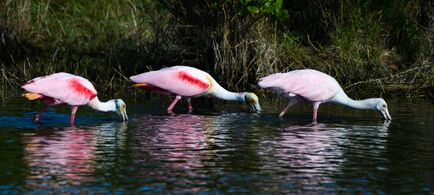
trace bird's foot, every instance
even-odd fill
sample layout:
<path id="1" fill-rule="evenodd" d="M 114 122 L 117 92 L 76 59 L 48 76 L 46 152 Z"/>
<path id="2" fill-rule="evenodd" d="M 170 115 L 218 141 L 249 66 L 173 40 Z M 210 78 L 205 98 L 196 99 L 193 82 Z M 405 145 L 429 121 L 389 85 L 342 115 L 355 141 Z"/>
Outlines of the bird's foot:
<path id="1" fill-rule="evenodd" d="M 177 115 L 171 110 L 167 110 L 167 113 L 172 116 Z"/>
<path id="2" fill-rule="evenodd" d="M 309 124 L 313 126 L 320 124 L 316 121 L 313 121 L 313 122 Z"/>
<path id="3" fill-rule="evenodd" d="M 188 113 L 191 114 L 192 114 L 193 110 L 194 109 L 189 109 Z"/>

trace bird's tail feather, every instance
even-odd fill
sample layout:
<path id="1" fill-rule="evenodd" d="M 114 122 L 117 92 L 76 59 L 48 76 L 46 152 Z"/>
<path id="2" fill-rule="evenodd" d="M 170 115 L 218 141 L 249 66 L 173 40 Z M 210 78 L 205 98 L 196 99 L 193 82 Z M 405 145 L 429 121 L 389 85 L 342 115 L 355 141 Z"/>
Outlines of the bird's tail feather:
<path id="1" fill-rule="evenodd" d="M 41 98 L 42 96 L 42 95 L 35 93 L 29 93 L 31 92 L 23 94 L 21 95 L 23 96 L 29 100 L 36 100 Z"/>

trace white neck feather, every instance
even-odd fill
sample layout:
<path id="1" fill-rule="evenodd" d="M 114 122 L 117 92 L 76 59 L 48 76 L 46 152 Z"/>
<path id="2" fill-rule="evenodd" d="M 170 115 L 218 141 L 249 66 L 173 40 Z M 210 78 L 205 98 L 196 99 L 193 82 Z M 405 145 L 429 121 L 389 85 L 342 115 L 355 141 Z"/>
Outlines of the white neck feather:
<path id="1" fill-rule="evenodd" d="M 213 86 L 211 94 L 217 98 L 230 101 L 245 102 L 245 92 L 239 93 L 231 92 L 227 90 L 220 86 L 217 82 L 213 81 Z"/>
<path id="2" fill-rule="evenodd" d="M 358 109 L 376 109 L 376 103 L 377 103 L 375 98 L 373 98 L 362 100 L 354 100 L 350 98 L 341 90 L 341 91 L 336 94 L 330 101 L 344 105 L 350 107 Z"/>
<path id="3" fill-rule="evenodd" d="M 116 111 L 116 105 L 114 101 L 112 100 L 110 100 L 106 102 L 102 102 L 97 98 L 99 97 L 95 97 L 93 100 L 88 103 L 88 105 L 92 108 L 96 110 L 105 112 L 112 111 Z"/>

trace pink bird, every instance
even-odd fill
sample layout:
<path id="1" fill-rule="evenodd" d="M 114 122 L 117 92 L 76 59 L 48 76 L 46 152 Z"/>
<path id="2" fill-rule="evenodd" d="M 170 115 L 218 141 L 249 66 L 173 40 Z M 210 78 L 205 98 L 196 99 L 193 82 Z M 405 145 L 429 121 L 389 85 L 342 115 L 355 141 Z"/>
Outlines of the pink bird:
<path id="1" fill-rule="evenodd" d="M 376 110 L 380 112 L 384 120 L 391 120 L 387 105 L 384 99 L 380 98 L 373 98 L 362 100 L 354 100 L 348 97 L 335 79 L 329 75 L 326 74 L 319 71 L 308 69 L 301 70 L 296 70 L 285 73 L 278 73 L 267 76 L 260 79 L 258 85 L 263 88 L 269 88 L 273 90 L 281 96 L 289 98 L 289 102 L 285 109 L 280 113 L 279 117 L 282 117 L 288 110 L 292 106 L 301 101 L 310 101 L 313 105 L 313 122 L 317 123 L 317 116 L 318 108 L 321 103 L 332 102 L 358 109 L 369 109 Z"/>
<path id="2" fill-rule="evenodd" d="M 67 105 L 71 106 L 70 124 L 74 124 L 75 114 L 79 106 L 87 105 L 96 110 L 105 112 L 112 111 L 117 113 L 124 121 L 128 119 L 126 111 L 126 105 L 122 99 L 115 99 L 104 102 L 100 102 L 97 96 L 97 92 L 91 82 L 82 77 L 63 72 L 35 78 L 29 81 L 22 86 L 22 88 L 29 92 L 22 95 L 29 100 L 42 100 L 45 104 L 45 105 L 34 118 L 34 123 L 38 123 L 42 114 L 49 106 L 62 105 L 68 104 Z"/>
<path id="3" fill-rule="evenodd" d="M 228 91 L 222 87 L 207 73 L 201 70 L 192 67 L 184 66 L 175 66 L 153 71 L 147 72 L 137 75 L 129 77 L 134 83 L 135 81 L 134 87 L 150 90 L 164 95 L 175 96 L 175 98 L 167 109 L 168 114 L 173 114 L 172 109 L 182 97 L 186 98 L 188 105 L 189 113 L 191 113 L 193 109 L 191 102 L 191 98 L 210 95 L 223 100 L 236 101 L 248 104 L 252 111 L 260 112 L 261 110 L 258 98 L 254 93 L 247 92 L 237 93 Z"/>

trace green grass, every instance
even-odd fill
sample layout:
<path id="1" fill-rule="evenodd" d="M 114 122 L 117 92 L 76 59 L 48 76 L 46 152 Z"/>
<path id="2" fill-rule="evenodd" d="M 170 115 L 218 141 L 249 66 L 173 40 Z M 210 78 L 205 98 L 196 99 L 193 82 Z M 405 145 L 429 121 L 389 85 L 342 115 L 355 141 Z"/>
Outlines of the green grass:
<path id="1" fill-rule="evenodd" d="M 432 97 L 433 81 L 434 9 L 431 3 L 423 1 L 396 1 L 392 2 L 316 0 L 301 1 L 285 0 L 281 8 L 288 12 L 289 19 L 276 18 L 277 13 L 263 12 L 257 14 L 246 12 L 244 5 L 237 1 L 217 0 L 213 1 L 173 0 L 166 1 L 138 0 L 89 1 L 69 0 L 16 0 L 0 2 L 0 68 L 1 78 L 0 97 L 4 97 L 5 91 L 18 88 L 24 82 L 37 76 L 63 71 L 78 74 L 90 79 L 102 93 L 123 95 L 134 91 L 129 86 L 128 76 L 152 69 L 158 69 L 164 66 L 182 64 L 194 66 L 209 72 L 226 88 L 241 91 L 261 91 L 256 85 L 258 79 L 269 74 L 303 68 L 313 68 L 331 74 L 353 95 L 364 96 L 389 95 L 419 97 Z"/>
<path id="2" fill-rule="evenodd" d="M 55 1 L 20 0 L 3 2 L 1 10 L 4 14 L 1 19 L 0 32 L 5 38 L 1 45 L 3 51 L 1 58 L 2 84 L 6 86 L 15 87 L 34 77 L 61 71 L 76 73 L 88 78 L 98 85 L 101 90 L 114 92 L 123 91 L 124 87 L 128 82 L 125 78 L 126 69 L 133 70 L 140 64 L 150 63 L 149 52 L 155 39 L 154 32 L 149 30 L 150 18 L 142 14 L 148 9 L 146 1 Z"/>

